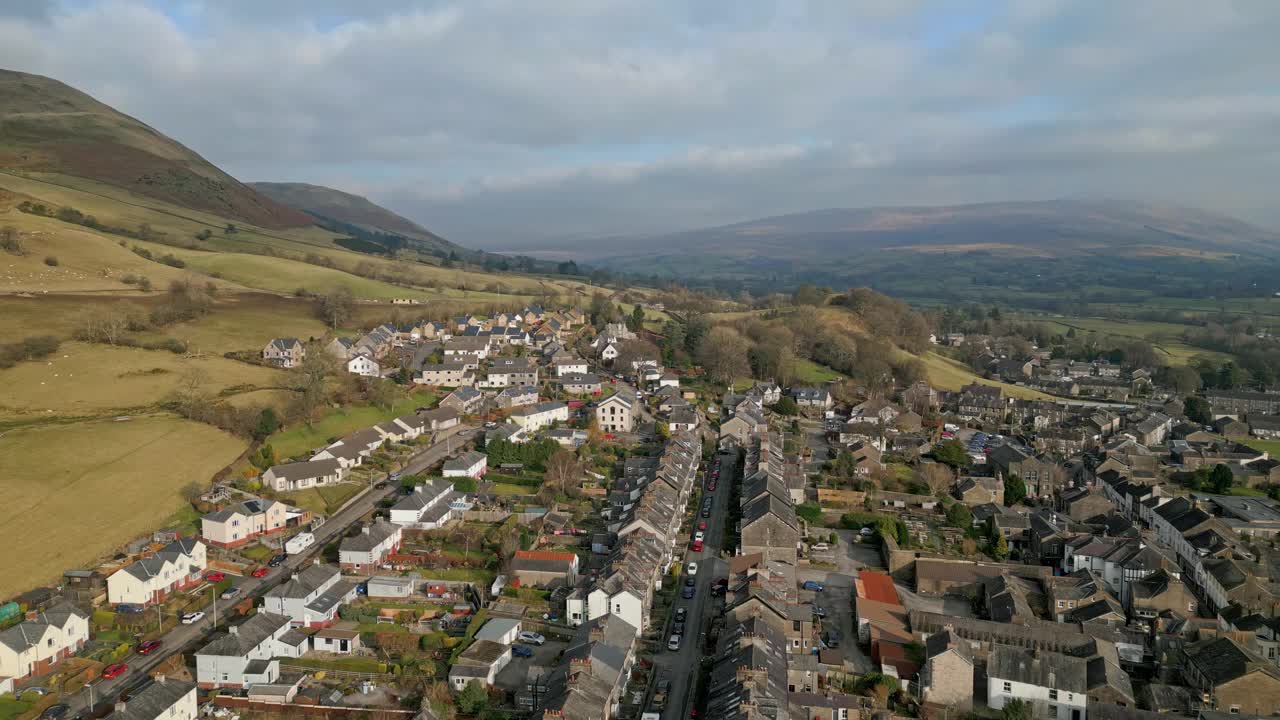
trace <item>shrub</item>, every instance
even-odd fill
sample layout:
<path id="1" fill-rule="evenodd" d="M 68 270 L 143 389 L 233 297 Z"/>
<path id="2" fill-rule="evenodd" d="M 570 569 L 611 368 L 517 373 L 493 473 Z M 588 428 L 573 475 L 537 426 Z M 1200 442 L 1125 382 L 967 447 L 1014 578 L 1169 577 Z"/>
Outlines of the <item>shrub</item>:
<path id="1" fill-rule="evenodd" d="M 44 263 L 48 266 L 53 267 L 57 267 L 59 264 L 59 260 L 54 256 L 46 256 L 44 259 Z"/>

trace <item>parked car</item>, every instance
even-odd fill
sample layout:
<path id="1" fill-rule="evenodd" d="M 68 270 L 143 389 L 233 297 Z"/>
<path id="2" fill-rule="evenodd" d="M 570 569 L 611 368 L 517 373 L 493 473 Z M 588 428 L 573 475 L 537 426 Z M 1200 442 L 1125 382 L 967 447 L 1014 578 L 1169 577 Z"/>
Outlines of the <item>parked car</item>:
<path id="1" fill-rule="evenodd" d="M 261 578 L 266 576 L 269 572 L 269 567 L 260 567 L 253 570 L 252 577 L 257 578 Z"/>
<path id="2" fill-rule="evenodd" d="M 239 595 L 241 591 L 239 587 L 230 587 L 221 594 L 221 599 L 232 599 Z"/>
<path id="3" fill-rule="evenodd" d="M 521 631 L 518 636 L 518 639 L 522 642 L 526 642 L 531 644 L 540 646 L 544 644 L 546 639 L 543 635 L 530 631 Z"/>
<path id="4" fill-rule="evenodd" d="M 818 606 L 814 606 L 813 611 L 814 616 L 821 619 L 826 617 L 826 612 L 822 607 Z"/>
<path id="5" fill-rule="evenodd" d="M 696 575 L 698 570 L 698 566 L 696 562 L 688 562 L 686 570 L 687 575 L 691 578 Z"/>
<path id="6" fill-rule="evenodd" d="M 681 639 L 679 635 L 674 635 L 674 634 L 670 636 L 668 643 L 668 649 L 671 651 L 679 651 L 681 643 Z"/>
<path id="7" fill-rule="evenodd" d="M 675 622 L 672 629 L 675 634 L 679 635 L 683 635 L 685 631 L 685 622 Z"/>
<path id="8" fill-rule="evenodd" d="M 694 536 L 694 540 L 700 541 L 705 540 L 705 533 L 702 531 L 697 531 Z"/>
<path id="9" fill-rule="evenodd" d="M 826 632 L 824 639 L 825 644 L 830 648 L 839 648 L 840 636 L 839 630 L 832 629 Z"/>
<path id="10" fill-rule="evenodd" d="M 135 614 L 143 612 L 143 608 L 141 606 L 130 604 L 120 604 L 116 606 L 116 610 L 118 613 Z"/>
<path id="11" fill-rule="evenodd" d="M 686 620 L 688 611 L 687 612 L 687 608 L 682 606 L 676 609 L 674 617 L 676 621 L 682 622 Z"/>
<path id="12" fill-rule="evenodd" d="M 822 592 L 825 586 L 821 583 L 812 580 L 803 582 L 802 589 L 818 592 Z"/>
<path id="13" fill-rule="evenodd" d="M 205 612 L 200 611 L 184 614 L 181 618 L 181 622 L 188 625 L 197 623 L 205 617 Z"/>
<path id="14" fill-rule="evenodd" d="M 697 528 L 700 531 L 705 531 L 708 529 L 708 525 L 706 521 L 699 521 Z"/>
<path id="15" fill-rule="evenodd" d="M 875 530 L 870 527 L 864 527 L 860 529 L 859 534 L 863 537 L 871 537 L 875 535 Z"/>
<path id="16" fill-rule="evenodd" d="M 534 653 L 533 649 L 525 645 L 516 644 L 512 646 L 512 653 L 515 657 L 528 658 L 533 657 Z"/>
<path id="17" fill-rule="evenodd" d="M 46 708 L 39 716 L 39 720 L 62 720 L 70 711 L 70 706 L 63 703 L 59 703 Z"/>
<path id="18" fill-rule="evenodd" d="M 704 544 L 702 540 L 695 540 L 691 545 L 691 551 L 696 552 L 700 552 L 704 549 Z"/>
<path id="19" fill-rule="evenodd" d="M 115 663 L 105 667 L 102 671 L 101 676 L 104 679 L 112 679 L 121 675 L 128 670 L 128 665 L 124 663 Z"/>
<path id="20" fill-rule="evenodd" d="M 682 598 L 687 599 L 692 599 L 695 594 L 695 587 L 692 585 L 686 585 L 682 590 Z"/>
<path id="21" fill-rule="evenodd" d="M 208 582 L 215 583 L 223 581 L 226 577 L 225 573 L 217 571 L 206 573 L 205 578 Z"/>
<path id="22" fill-rule="evenodd" d="M 139 644 L 136 649 L 137 653 L 141 655 L 147 655 L 151 653 L 162 645 L 162 640 L 148 640 L 140 643 Z"/>
<path id="23" fill-rule="evenodd" d="M 287 559 L 287 555 L 283 554 L 276 554 L 269 560 L 268 565 L 270 567 L 277 567 L 284 563 Z"/>

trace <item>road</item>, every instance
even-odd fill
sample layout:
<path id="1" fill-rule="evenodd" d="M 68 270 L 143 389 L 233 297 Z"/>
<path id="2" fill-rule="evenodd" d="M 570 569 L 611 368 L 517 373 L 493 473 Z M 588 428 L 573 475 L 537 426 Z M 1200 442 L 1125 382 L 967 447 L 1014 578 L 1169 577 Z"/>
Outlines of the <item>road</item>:
<path id="1" fill-rule="evenodd" d="M 728 564 L 720 555 L 724 539 L 731 483 L 737 482 L 736 454 L 718 455 L 722 463 L 711 515 L 706 521 L 708 525 L 702 552 L 687 551 L 685 562 L 698 562 L 694 599 L 684 600 L 677 595 L 666 629 L 660 638 L 663 649 L 653 658 L 657 674 L 671 681 L 667 707 L 662 715 L 666 718 L 687 718 L 694 699 L 693 695 L 701 659 L 713 653 L 714 648 L 707 647 L 707 634 L 719 602 L 711 594 L 711 586 L 714 580 L 728 577 Z M 689 616 L 680 649 L 674 652 L 665 649 L 670 633 L 670 624 L 676 608 L 687 607 Z M 695 511 L 694 529 L 701 520 L 701 498 L 696 497 L 689 502 Z M 686 548 L 693 538 L 686 538 Z M 683 590 L 683 576 L 678 593 Z M 703 489 L 707 483 L 703 477 Z"/>
<path id="2" fill-rule="evenodd" d="M 222 601 L 215 597 L 214 604 L 207 609 L 205 618 L 192 625 L 179 625 L 162 637 L 163 645 L 150 656 L 132 654 L 124 660 L 128 665 L 128 670 L 116 678 L 92 682 L 82 691 L 60 701 L 70 705 L 73 713 L 99 706 L 115 697 L 120 691 L 141 680 L 143 675 L 175 654 L 194 650 L 214 628 L 214 617 L 221 621 L 226 617 L 220 616 L 219 604 L 224 608 L 238 604 L 247 598 L 259 598 L 274 586 L 288 578 L 293 571 L 305 565 L 328 544 L 370 512 L 384 499 L 399 490 L 399 485 L 389 483 L 386 487 L 368 489 L 313 531 L 317 542 L 305 553 L 288 557 L 284 563 L 262 578 L 245 577 L 237 579 L 235 586 L 240 588 L 240 594 L 232 600 Z M 442 434 L 438 441 L 415 454 L 402 472 L 408 474 L 420 472 L 441 461 L 475 435 L 477 428 L 461 425 Z M 213 585 L 209 585 L 208 592 L 213 592 Z"/>

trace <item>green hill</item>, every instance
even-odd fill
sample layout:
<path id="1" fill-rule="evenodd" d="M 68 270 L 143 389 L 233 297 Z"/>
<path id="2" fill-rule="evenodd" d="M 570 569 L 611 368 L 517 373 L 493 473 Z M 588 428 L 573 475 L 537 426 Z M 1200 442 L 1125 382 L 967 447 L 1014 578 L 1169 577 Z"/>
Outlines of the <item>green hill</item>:
<path id="1" fill-rule="evenodd" d="M 270 229 L 301 227 L 316 224 L 310 216 L 271 200 L 212 165 L 195 152 L 154 129 L 61 82 L 41 76 L 0 69 L 0 168 L 13 172 L 58 174 L 88 179 L 171 204 Z"/>

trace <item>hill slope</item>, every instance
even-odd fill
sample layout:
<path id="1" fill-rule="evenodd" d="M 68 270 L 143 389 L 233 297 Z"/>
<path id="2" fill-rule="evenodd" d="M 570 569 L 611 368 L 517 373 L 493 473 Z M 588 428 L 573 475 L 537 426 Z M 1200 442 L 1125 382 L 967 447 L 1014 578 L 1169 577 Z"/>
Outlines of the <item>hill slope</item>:
<path id="1" fill-rule="evenodd" d="M 423 249 L 464 252 L 463 248 L 442 238 L 416 223 L 370 201 L 364 197 L 323 186 L 301 183 L 252 182 L 249 186 L 276 202 L 306 212 L 322 221 L 330 221 L 331 229 L 341 231 L 342 226 L 351 226 L 376 233 L 401 237 L 413 241 Z"/>
<path id="2" fill-rule="evenodd" d="M 21 172 L 52 173 L 87 178 L 168 203 L 271 229 L 314 225 L 312 217 L 271 200 L 223 172 L 191 150 L 154 129 L 61 82 L 41 76 L 0 69 L 0 168 Z"/>

